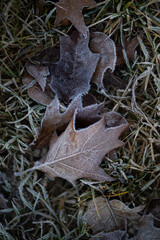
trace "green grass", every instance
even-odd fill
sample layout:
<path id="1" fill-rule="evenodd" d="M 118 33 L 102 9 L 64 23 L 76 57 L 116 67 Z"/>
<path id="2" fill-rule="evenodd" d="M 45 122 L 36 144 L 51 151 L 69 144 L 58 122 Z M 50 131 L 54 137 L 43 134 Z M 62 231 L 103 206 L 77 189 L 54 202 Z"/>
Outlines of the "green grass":
<path id="1" fill-rule="evenodd" d="M 28 97 L 27 91 L 22 84 L 22 78 L 25 62 L 37 53 L 48 46 L 58 44 L 59 34 L 54 28 L 54 21 L 56 16 L 55 5 L 49 0 L 45 5 L 43 15 L 39 17 L 36 1 L 0 0 L 0 31 L 1 35 L 0 46 L 0 133 L 0 192 L 4 198 L 0 197 L 0 239 L 8 240 L 13 239 L 42 239 L 89 239 L 92 233 L 82 222 L 82 211 L 85 211 L 85 202 L 92 199 L 93 195 L 102 196 L 99 186 L 103 191 L 104 195 L 111 199 L 116 198 L 131 206 L 147 203 L 152 198 L 160 198 L 160 192 L 159 188 L 160 180 L 160 80 L 160 5 L 158 0 L 148 1 L 116 1 L 112 0 L 104 1 L 98 1 L 95 7 L 83 9 L 86 24 L 91 28 L 102 31 L 108 35 L 112 34 L 111 38 L 118 44 L 125 39 L 132 38 L 144 30 L 144 35 L 136 49 L 134 60 L 116 68 L 116 72 L 129 84 L 125 90 L 109 89 L 106 93 L 109 97 L 95 91 L 98 99 L 105 100 L 105 110 L 113 110 L 125 115 L 130 125 L 128 132 L 123 138 L 125 146 L 117 151 L 118 157 L 116 162 L 107 161 L 107 157 L 101 166 L 109 173 L 113 172 L 116 179 L 114 183 L 104 183 L 100 185 L 93 185 L 89 182 L 78 180 L 75 188 L 62 178 L 52 181 L 45 177 L 43 173 L 35 171 L 18 177 L 14 177 L 14 172 L 21 171 L 33 166 L 34 162 L 39 159 L 31 152 L 27 152 L 27 147 L 32 141 L 40 124 L 45 111 L 45 106 L 38 104 Z M 66 34 L 70 31 L 71 25 L 64 27 L 59 26 L 58 30 Z M 1 202 L 6 206 L 1 208 Z M 5 198 L 7 202 L 3 203 Z"/>

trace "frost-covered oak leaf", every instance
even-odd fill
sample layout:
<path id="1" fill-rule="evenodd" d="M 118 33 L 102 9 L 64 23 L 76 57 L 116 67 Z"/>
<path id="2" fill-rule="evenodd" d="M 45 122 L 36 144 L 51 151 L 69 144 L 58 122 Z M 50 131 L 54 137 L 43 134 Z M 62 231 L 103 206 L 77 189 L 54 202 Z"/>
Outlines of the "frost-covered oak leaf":
<path id="1" fill-rule="evenodd" d="M 71 37 L 66 36 L 60 37 L 60 59 L 58 63 L 51 65 L 50 70 L 51 76 L 51 80 L 50 87 L 57 95 L 60 98 L 65 102 L 68 103 L 70 99 L 72 99 L 81 93 L 87 93 L 90 87 L 89 84 L 93 74 L 95 70 L 100 56 L 91 52 L 88 46 L 89 38 L 89 33 L 85 39 L 80 33 L 79 35 L 78 32 L 74 32 Z"/>
<path id="2" fill-rule="evenodd" d="M 91 34 L 91 38 L 89 46 L 92 52 L 94 53 L 98 53 L 100 54 L 100 58 L 98 63 L 94 75 L 93 73 L 92 81 L 96 83 L 98 86 L 103 87 L 103 78 L 104 74 L 107 69 L 112 69 L 110 70 L 114 71 L 116 62 L 116 50 L 115 45 L 112 39 L 111 40 L 108 36 L 101 32 L 94 32 L 92 33 Z"/>
<path id="3" fill-rule="evenodd" d="M 84 106 L 84 102 L 86 106 L 89 103 L 87 102 L 91 103 L 92 114 L 97 114 L 102 109 L 103 105 L 103 103 L 99 104 L 92 104 L 93 100 L 89 94 L 83 96 L 79 95 L 75 98 L 72 101 L 68 106 L 62 113 L 60 110 L 60 103 L 57 96 L 55 96 L 54 100 L 47 106 L 46 110 L 41 129 L 38 129 L 37 135 L 32 145 L 34 145 L 33 149 L 37 148 L 41 148 L 48 145 L 50 139 L 52 135 L 55 130 L 63 131 L 72 118 L 76 109 L 82 109 Z M 86 107 L 87 111 L 89 111 L 88 108 Z"/>
<path id="4" fill-rule="evenodd" d="M 118 125 L 119 126 L 106 127 L 106 123 L 105 116 L 101 117 L 97 114 L 95 109 L 94 111 L 90 105 L 85 108 L 76 111 L 72 119 L 64 132 L 58 137 L 55 130 L 52 136 L 50 142 L 49 150 L 45 157 L 43 157 L 38 163 L 37 161 L 33 168 L 27 170 L 27 172 L 31 170 L 40 170 L 44 172 L 52 179 L 56 177 L 60 177 L 65 179 L 74 185 L 77 179 L 85 177 L 93 179 L 100 181 L 112 181 L 113 179 L 99 166 L 103 159 L 106 154 L 114 149 L 125 144 L 119 140 L 119 136 L 127 129 L 128 125 L 127 123 Z"/>
<path id="5" fill-rule="evenodd" d="M 85 7 L 90 7 L 95 5 L 95 1 L 93 0 L 61 0 L 57 3 L 56 10 L 57 8 L 57 13 L 55 25 L 56 27 L 62 20 L 66 19 L 70 20 L 78 31 L 84 35 L 86 38 L 87 36 L 88 29 L 84 22 L 84 20 L 82 14 L 82 9 Z"/>

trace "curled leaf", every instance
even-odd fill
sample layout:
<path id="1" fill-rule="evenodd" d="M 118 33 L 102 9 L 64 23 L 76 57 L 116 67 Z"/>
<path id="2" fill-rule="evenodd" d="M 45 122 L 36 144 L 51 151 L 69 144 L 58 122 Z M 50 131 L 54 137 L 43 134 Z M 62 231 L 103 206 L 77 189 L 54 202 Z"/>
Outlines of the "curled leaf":
<path id="1" fill-rule="evenodd" d="M 60 0 L 57 4 L 56 9 L 57 7 L 57 15 L 55 25 L 56 27 L 62 20 L 66 19 L 70 20 L 78 31 L 86 37 L 87 37 L 88 28 L 85 25 L 81 10 L 85 7 L 89 7 L 94 6 L 95 2 L 94 0 Z"/>
<path id="2" fill-rule="evenodd" d="M 51 83 L 50 85 L 52 89 L 57 95 L 60 98 L 67 103 L 71 99 L 72 99 L 81 93 L 87 93 L 89 89 L 89 83 L 94 72 L 98 61 L 100 56 L 91 52 L 88 47 L 89 37 L 89 33 L 86 39 L 81 35 L 79 35 L 76 31 L 71 38 L 67 36 L 63 37 L 60 37 L 60 61 L 56 64 L 52 64 L 50 69 L 51 75 Z"/>
<path id="3" fill-rule="evenodd" d="M 116 62 L 116 50 L 115 45 L 112 39 L 108 38 L 104 33 L 98 32 L 93 32 L 91 35 L 90 47 L 91 51 L 95 53 L 99 53 L 101 57 L 100 58 L 98 63 L 94 75 L 93 73 L 92 81 L 96 83 L 99 86 L 103 86 L 103 78 L 104 74 L 107 69 L 112 69 L 110 70 L 114 71 Z"/>

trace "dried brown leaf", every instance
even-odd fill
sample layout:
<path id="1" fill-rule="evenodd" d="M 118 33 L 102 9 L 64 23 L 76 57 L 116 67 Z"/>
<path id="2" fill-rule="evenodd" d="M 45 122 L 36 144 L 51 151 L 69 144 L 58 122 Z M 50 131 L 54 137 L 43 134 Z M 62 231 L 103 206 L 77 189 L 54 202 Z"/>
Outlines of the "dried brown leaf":
<path id="1" fill-rule="evenodd" d="M 50 69 L 51 73 L 51 83 L 50 85 L 52 89 L 57 95 L 60 98 L 64 101 L 68 102 L 79 94 L 82 93 L 87 93 L 89 89 L 89 83 L 94 72 L 98 61 L 100 56 L 97 54 L 92 53 L 88 47 L 89 37 L 89 33 L 86 39 L 81 35 L 76 32 L 70 37 L 66 36 L 64 37 L 60 37 L 60 59 L 58 63 L 52 65 Z"/>
<path id="2" fill-rule="evenodd" d="M 49 105 L 51 102 L 53 98 L 52 99 L 52 94 L 51 90 L 47 84 L 45 91 L 43 92 L 41 88 L 38 83 L 36 83 L 34 84 L 30 87 L 28 89 L 28 93 L 29 97 L 33 99 L 35 101 L 44 105 Z M 34 78 L 31 75 L 26 72 L 25 73 L 22 79 L 23 84 L 26 86 L 32 83 L 33 80 L 34 82 Z"/>
<path id="3" fill-rule="evenodd" d="M 34 79 L 30 74 L 25 71 L 24 75 L 22 79 L 22 83 L 26 86 L 30 84 L 31 83 L 33 83 L 31 82 L 35 80 Z"/>
<path id="4" fill-rule="evenodd" d="M 112 69 L 110 70 L 114 71 L 116 62 L 116 50 L 115 45 L 112 39 L 108 38 L 104 33 L 98 32 L 93 32 L 91 35 L 90 47 L 91 51 L 95 53 L 99 53 L 100 55 L 101 56 L 94 74 L 93 73 L 92 81 L 94 82 L 99 86 L 103 86 L 103 78 L 104 74 L 107 69 Z"/>
<path id="5" fill-rule="evenodd" d="M 135 37 L 132 39 L 127 41 L 126 39 L 125 44 L 125 49 L 127 56 L 129 60 L 133 60 L 134 59 L 134 55 L 135 49 L 138 45 L 139 43 L 138 36 L 136 36 L 137 37 Z M 116 65 L 117 66 L 123 63 L 125 63 L 125 60 L 123 54 L 123 46 L 120 44 L 119 43 L 116 47 L 117 58 Z M 142 32 L 139 36 L 140 37 L 144 36 L 143 35 L 143 34 Z"/>
<path id="6" fill-rule="evenodd" d="M 120 230 L 125 230 L 126 226 L 126 220 L 128 220 L 133 223 L 134 222 L 140 220 L 140 215 L 136 211 L 140 212 L 144 207 L 144 206 L 139 207 L 138 209 L 136 208 L 131 209 L 128 207 L 122 202 L 118 200 L 113 200 L 109 201 L 109 206 L 107 203 L 105 199 L 101 197 L 98 197 L 95 199 L 96 203 L 96 207 L 94 202 L 92 199 L 88 204 L 88 209 L 84 215 L 83 216 L 83 221 L 87 223 L 92 229 L 94 233 L 96 233 L 102 231 L 107 232 L 111 232 L 117 230 L 117 228 Z M 99 215 L 98 217 L 97 210 L 95 209 L 98 209 Z M 112 214 L 110 209 L 110 208 L 112 209 Z M 113 216 L 114 213 L 114 218 Z"/>
<path id="7" fill-rule="evenodd" d="M 125 81 L 124 80 L 113 73 L 112 73 L 110 69 L 106 69 L 108 70 L 104 73 L 103 83 L 105 88 L 108 88 L 106 87 L 110 86 L 120 89 L 125 89 L 127 85 Z"/>
<path id="8" fill-rule="evenodd" d="M 53 133 L 54 130 L 58 130 L 62 131 L 65 128 L 72 118 L 75 110 L 77 108 L 79 109 L 84 107 L 82 106 L 84 106 L 82 102 L 84 97 L 83 97 L 80 95 L 78 95 L 69 105 L 66 110 L 62 113 L 60 111 L 60 103 L 57 96 L 55 96 L 55 98 L 48 106 L 45 113 L 41 130 L 38 131 L 38 136 L 37 134 L 36 138 L 32 144 L 34 145 L 34 148 L 41 148 L 47 145 L 48 145 L 50 138 Z M 100 105 L 96 105 L 99 112 L 103 104 L 98 104 Z M 85 98 L 85 104 L 87 101 L 87 95 Z"/>
<path id="9" fill-rule="evenodd" d="M 59 59 L 59 49 L 55 47 L 51 47 L 44 50 L 37 55 L 32 58 L 33 63 L 29 62 L 26 65 L 26 70 L 22 79 L 23 85 L 27 86 L 33 82 L 31 81 L 37 80 L 37 83 L 32 86 L 28 88 L 28 94 L 33 100 L 37 102 L 45 105 L 49 105 L 53 99 L 54 95 L 53 91 L 49 88 L 48 81 L 50 76 L 49 66 L 54 63 L 56 63 Z"/>
<path id="10" fill-rule="evenodd" d="M 57 13 L 55 25 L 56 27 L 62 20 L 66 19 L 70 20 L 78 31 L 86 37 L 87 37 L 88 28 L 85 25 L 81 10 L 85 7 L 89 7 L 94 6 L 95 2 L 94 0 L 60 0 L 57 4 Z"/>
<path id="11" fill-rule="evenodd" d="M 33 87 L 28 88 L 28 94 L 30 98 L 31 98 L 35 101 L 44 105 L 49 105 L 52 101 L 52 99 L 50 95 L 49 96 L 49 91 L 47 91 L 43 92 L 38 84 L 37 83 L 32 86 Z"/>
<path id="12" fill-rule="evenodd" d="M 95 97 L 91 94 L 85 94 L 87 95 L 83 95 L 82 101 L 83 105 L 82 103 L 83 107 L 95 104 L 97 104 L 97 101 Z"/>
<path id="13" fill-rule="evenodd" d="M 99 116 L 97 106 L 93 105 L 94 106 L 88 106 L 83 109 L 77 110 L 74 115 L 71 121 L 65 131 L 58 137 L 54 131 L 50 143 L 50 147 L 48 152 L 46 156 L 38 162 L 36 164 L 32 169 L 26 171 L 35 170 L 40 170 L 44 172 L 52 179 L 56 177 L 60 177 L 65 179 L 74 185 L 75 184 L 75 180 L 84 177 L 88 177 L 100 181 L 112 181 L 113 179 L 105 173 L 103 169 L 99 167 L 100 164 L 107 152 L 109 152 L 116 148 L 121 147 L 124 143 L 118 139 L 119 137 L 124 130 L 128 127 L 128 124 L 124 124 L 114 127 L 106 128 L 105 125 L 106 121 L 104 116 L 102 117 Z"/>
<path id="14" fill-rule="evenodd" d="M 126 119 L 119 114 L 119 113 L 111 111 L 112 112 L 104 113 L 104 114 L 106 122 L 106 127 L 114 127 L 125 124 L 127 123 Z"/>
<path id="15" fill-rule="evenodd" d="M 43 91 L 45 90 L 47 78 L 50 73 L 49 70 L 50 69 L 46 66 L 41 65 L 43 64 L 38 64 L 34 65 L 36 64 L 27 63 L 26 65 L 26 69 L 29 74 L 35 79 L 37 80 Z"/>

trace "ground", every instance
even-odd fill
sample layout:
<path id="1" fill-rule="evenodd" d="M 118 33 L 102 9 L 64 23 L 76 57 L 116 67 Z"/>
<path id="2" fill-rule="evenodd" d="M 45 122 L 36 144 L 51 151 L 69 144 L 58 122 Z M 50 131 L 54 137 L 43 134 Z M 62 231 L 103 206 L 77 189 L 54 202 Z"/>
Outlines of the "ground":
<path id="1" fill-rule="evenodd" d="M 46 106 L 37 103 L 28 96 L 27 89 L 21 82 L 26 61 L 47 47 L 59 44 L 59 35 L 63 33 L 68 34 L 72 29 L 71 24 L 67 22 L 54 29 L 56 14 L 54 1 L 45 1 L 44 6 L 38 7 L 38 1 L 5 0 L 0 2 L 0 30 L 1 34 L 0 47 L 0 59 L 1 63 L 0 70 L 0 177 L 0 239 L 89 239 L 93 232 L 82 222 L 82 214 L 87 210 L 84 203 L 96 196 L 102 196 L 102 192 L 109 199 L 118 199 L 131 207 L 137 206 L 148 203 L 151 199 L 160 197 L 160 108 L 160 6 L 159 1 L 141 1 L 131 0 L 119 1 L 113 0 L 97 1 L 94 7 L 84 9 L 83 13 L 86 25 L 91 29 L 98 30 L 110 35 L 116 44 L 124 43 L 124 39 L 129 40 L 143 32 L 143 36 L 140 40 L 140 45 L 135 49 L 134 59 L 117 67 L 115 73 L 125 81 L 127 86 L 125 89 L 109 88 L 105 90 L 106 96 L 93 86 L 92 92 L 99 101 L 105 101 L 105 109 L 116 111 L 125 116 L 130 125 L 128 130 L 122 139 L 125 143 L 124 147 L 117 150 L 118 158 L 115 162 L 108 161 L 106 157 L 100 166 L 109 174 L 114 172 L 115 181 L 111 183 L 104 183 L 93 188 L 79 179 L 75 188 L 63 179 L 58 178 L 54 181 L 50 180 L 41 172 L 35 171 L 16 177 L 15 172 L 23 171 L 33 166 L 34 162 L 39 159 L 39 152 L 37 156 L 28 150 L 29 144 L 33 141 L 37 129 L 40 125 L 45 112 Z"/>

